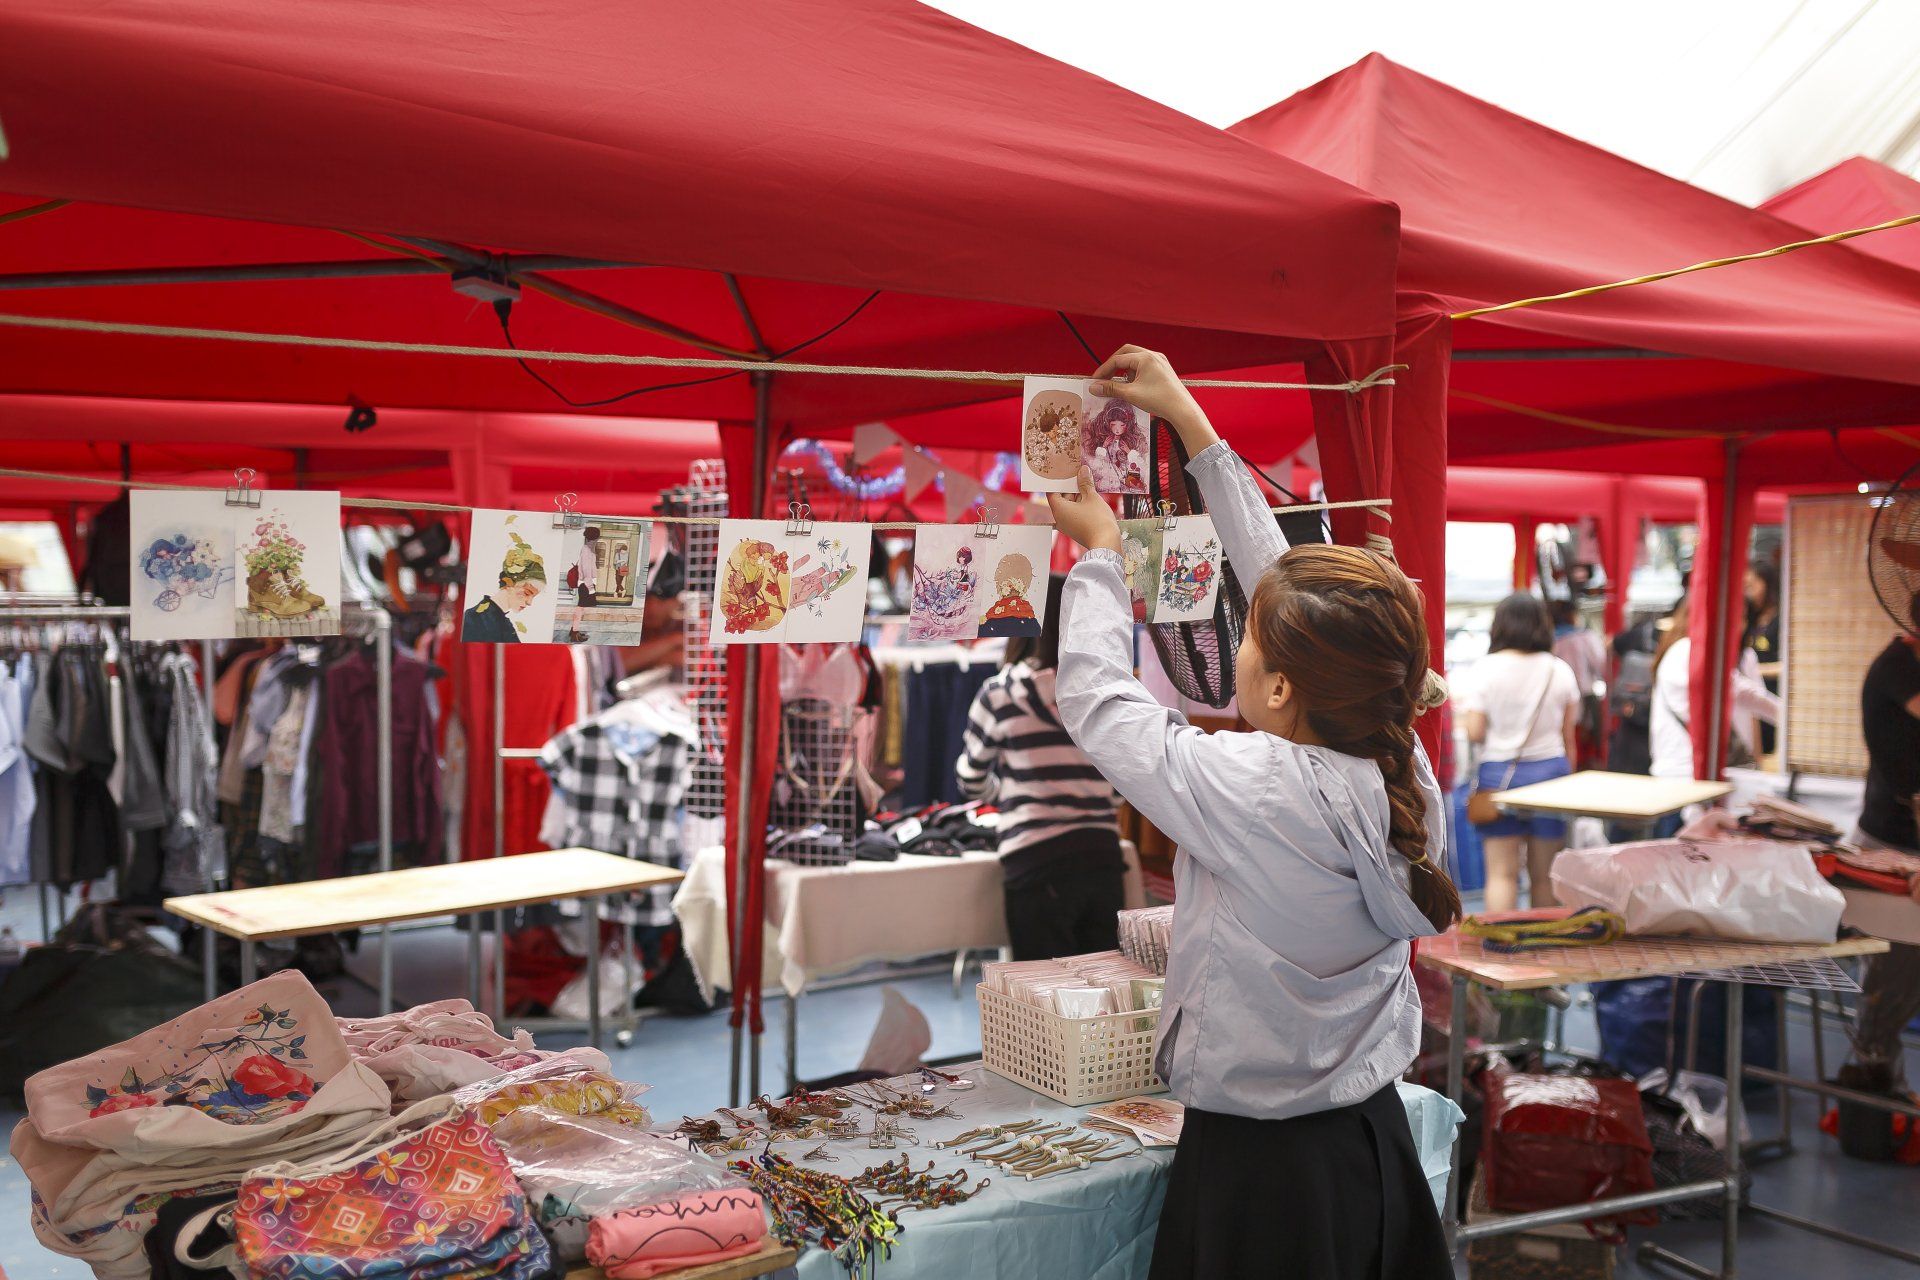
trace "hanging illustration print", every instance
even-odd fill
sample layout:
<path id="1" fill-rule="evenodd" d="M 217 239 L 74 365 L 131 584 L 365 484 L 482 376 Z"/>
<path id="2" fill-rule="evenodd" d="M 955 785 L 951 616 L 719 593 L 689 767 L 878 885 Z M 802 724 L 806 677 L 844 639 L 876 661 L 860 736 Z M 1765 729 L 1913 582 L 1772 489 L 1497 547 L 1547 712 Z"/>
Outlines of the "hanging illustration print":
<path id="1" fill-rule="evenodd" d="M 983 586 L 988 589 L 978 631 L 979 637 L 1036 637 L 1041 634 L 1047 600 L 1047 577 L 1050 565 L 1053 530 L 1048 526 L 1031 527 L 1003 527 L 995 538 L 980 540 L 988 549 L 981 557 Z"/>
<path id="2" fill-rule="evenodd" d="M 651 552 L 652 521 L 621 517 L 586 516 L 580 516 L 563 532 L 559 564 L 563 583 L 555 595 L 556 610 L 552 638 L 555 643 L 634 645 L 640 643 Z"/>
<path id="3" fill-rule="evenodd" d="M 475 510 L 472 515 L 461 639 L 469 643 L 553 643 L 557 600 L 556 580 L 562 582 L 563 533 L 553 527 L 553 514 L 496 510 Z"/>
<path id="4" fill-rule="evenodd" d="M 1136 623 L 1150 621 L 1153 605 L 1158 591 L 1157 574 L 1160 558 L 1161 521 L 1156 518 L 1123 520 L 1119 522 L 1122 540 L 1121 553 L 1127 583 Z"/>
<path id="5" fill-rule="evenodd" d="M 226 506 L 221 492 L 156 491 L 134 490 L 130 496 L 130 635 L 137 640 L 210 639 L 235 636 L 235 509 Z"/>
<path id="6" fill-rule="evenodd" d="M 299 637 L 333 635 L 340 632 L 340 498 L 337 492 L 295 491 L 265 491 L 258 507 L 229 508 L 238 521 L 238 560 L 235 608 L 236 634 L 245 637 Z"/>
<path id="7" fill-rule="evenodd" d="M 1157 587 L 1152 606 L 1153 622 L 1185 622 L 1212 618 L 1217 600 L 1221 576 L 1221 550 L 1212 518 L 1201 514 L 1177 518 L 1172 529 L 1162 531 Z"/>
<path id="8" fill-rule="evenodd" d="M 968 526 L 928 526 L 916 529 L 910 611 L 906 640 L 910 642 L 949 642 L 973 637 L 977 633 L 980 575 L 975 566 L 977 540 Z"/>
<path id="9" fill-rule="evenodd" d="M 851 642 L 858 640 L 865 622 L 866 582 L 872 543 L 871 525 L 851 523 L 818 523 L 804 531 L 789 532 L 786 522 L 763 520 L 722 520 L 719 531 L 716 595 L 711 642 L 716 645 L 755 643 Z"/>
<path id="10" fill-rule="evenodd" d="M 1028 492 L 1073 492 L 1081 465 L 1089 467 L 1099 492 L 1140 494 L 1147 492 L 1148 414 L 1124 401 L 1092 395 L 1089 380 L 1032 377 L 1025 379 L 1022 412 L 1022 485 Z"/>

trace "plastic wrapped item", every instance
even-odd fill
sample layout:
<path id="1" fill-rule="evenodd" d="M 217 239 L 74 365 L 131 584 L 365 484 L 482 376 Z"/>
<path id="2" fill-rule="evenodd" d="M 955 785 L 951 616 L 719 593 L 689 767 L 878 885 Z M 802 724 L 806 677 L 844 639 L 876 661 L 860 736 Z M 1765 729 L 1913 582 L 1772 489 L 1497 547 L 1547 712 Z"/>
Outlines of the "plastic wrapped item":
<path id="1" fill-rule="evenodd" d="M 1846 902 L 1841 893 L 1819 877 L 1807 846 L 1750 840 L 1700 841 L 1665 840 L 1636 843 L 1601 849 L 1564 851 L 1555 859 L 1552 874 L 1554 892 L 1560 902 L 1599 905 L 1623 917 L 1630 935 L 1675 935 L 1785 943 L 1832 943 Z"/>
<path id="2" fill-rule="evenodd" d="M 542 1226 L 547 1230 L 563 1262 L 574 1263 L 587 1257 L 590 1220 L 627 1210 L 675 1201 L 692 1193 L 730 1189 L 754 1196 L 754 1210 L 759 1208 L 758 1196 L 722 1165 L 664 1137 L 597 1116 L 576 1116 L 538 1104 L 517 1109 L 494 1124 L 494 1138 L 501 1144 Z M 660 1244 L 670 1257 L 698 1252 L 684 1241 Z"/>
<path id="3" fill-rule="evenodd" d="M 1637 1089 L 1627 1080 L 1518 1073 L 1501 1066 L 1490 1067 L 1485 1076 L 1486 1100 L 1483 1153 L 1488 1201 L 1497 1212 L 1519 1213 L 1585 1203 L 1654 1189 L 1652 1151 Z M 1611 1219 L 1619 1225 L 1653 1223 L 1658 1220 L 1650 1210 Z"/>
<path id="4" fill-rule="evenodd" d="M 540 1106 L 565 1114 L 599 1117 L 635 1128 L 646 1128 L 651 1120 L 645 1108 L 635 1101 L 649 1086 L 619 1081 L 610 1075 L 606 1055 L 591 1049 L 571 1049 L 547 1060 L 456 1090 L 453 1095 L 460 1105 L 474 1109 L 489 1126 L 522 1108 Z"/>
<path id="5" fill-rule="evenodd" d="M 418 1101 L 477 1083 L 555 1055 L 535 1048 L 531 1035 L 517 1028 L 510 1037 L 499 1033 L 490 1017 L 462 998 L 429 1003 L 378 1018 L 337 1020 L 350 1053 L 386 1081 L 398 1101 Z"/>

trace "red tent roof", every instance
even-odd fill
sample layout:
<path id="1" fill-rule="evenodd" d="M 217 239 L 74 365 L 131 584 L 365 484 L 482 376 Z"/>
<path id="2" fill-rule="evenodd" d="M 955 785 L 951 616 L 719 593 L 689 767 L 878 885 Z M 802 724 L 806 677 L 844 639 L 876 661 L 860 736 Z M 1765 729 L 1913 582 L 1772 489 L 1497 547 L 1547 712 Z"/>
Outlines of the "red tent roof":
<path id="1" fill-rule="evenodd" d="M 1456 459 L 1497 457 L 1514 451 L 1644 442 L 1646 429 L 1693 433 L 1920 421 L 1920 277 L 1840 245 L 1463 323 L 1454 331 L 1448 455 Z M 1631 163 L 1374 55 L 1238 125 L 1231 132 L 1397 202 L 1403 211 L 1399 285 L 1406 313 L 1450 312 L 1577 288 L 1804 239 L 1802 228 Z M 1685 360 L 1521 360 L 1504 349 L 1590 346 L 1690 356 Z"/>
<path id="2" fill-rule="evenodd" d="M 1395 212 L 1386 202 L 909 0 L 659 0 L 645 5 L 287 0 L 283 3 L 23 0 L 0 9 L 0 113 L 11 148 L 0 211 L 52 196 L 86 202 L 8 226 L 0 241 L 0 274 L 159 266 L 393 259 L 336 230 L 430 238 L 471 247 L 648 265 L 561 273 L 558 278 L 729 348 L 781 350 L 830 332 L 806 356 L 832 362 L 1028 370 L 1084 368 L 1088 359 L 1055 311 L 1070 313 L 1097 350 L 1138 335 L 1203 368 L 1297 359 L 1324 341 L 1389 331 Z M 511 362 L 10 331 L 0 346 L 0 390 L 440 407 L 548 410 L 565 406 Z M 495 316 L 434 277 L 3 291 L 0 310 L 500 347 Z M 1000 390 L 949 383 L 792 376 L 776 380 L 774 420 L 806 427 L 967 402 Z M 529 293 L 514 311 L 515 338 L 526 347 L 680 355 L 706 352 Z M 751 416 L 751 388 L 738 376 L 627 401 L 611 411 L 739 421 Z M 541 371 L 580 401 L 688 378 L 685 371 L 545 365 Z M 879 299 L 835 332 L 873 290 Z"/>
<path id="3" fill-rule="evenodd" d="M 1883 222 L 1920 212 L 1920 182 L 1868 157 L 1852 157 L 1764 202 L 1760 208 L 1807 230 L 1824 235 Z M 1920 272 L 1920 223 L 1863 237 L 1849 243 L 1856 250 Z"/>

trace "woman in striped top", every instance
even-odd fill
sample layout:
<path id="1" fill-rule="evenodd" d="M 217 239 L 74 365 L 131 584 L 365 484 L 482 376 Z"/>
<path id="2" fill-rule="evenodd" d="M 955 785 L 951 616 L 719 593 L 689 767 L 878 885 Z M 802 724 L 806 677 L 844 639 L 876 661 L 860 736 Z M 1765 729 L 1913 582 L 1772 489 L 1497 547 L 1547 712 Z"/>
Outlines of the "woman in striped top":
<path id="1" fill-rule="evenodd" d="M 1059 649 L 1058 621 L 1064 577 L 1051 577 L 1044 626 L 1039 638 L 1010 640 L 1004 667 L 983 685 L 972 706 L 957 772 L 960 789 L 971 798 L 992 800 L 1001 813 L 1000 842 L 1009 933 L 1015 960 L 1037 959 L 1114 949 L 1117 945 L 1117 914 L 1123 904 L 1123 875 L 1114 790 L 1070 738 L 1059 717 L 1054 688 Z"/>

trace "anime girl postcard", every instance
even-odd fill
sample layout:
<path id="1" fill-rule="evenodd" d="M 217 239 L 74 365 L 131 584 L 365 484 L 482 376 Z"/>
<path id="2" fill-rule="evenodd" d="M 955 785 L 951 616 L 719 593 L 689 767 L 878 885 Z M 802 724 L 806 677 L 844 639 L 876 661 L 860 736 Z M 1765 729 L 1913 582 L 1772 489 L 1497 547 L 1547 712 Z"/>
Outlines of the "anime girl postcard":
<path id="1" fill-rule="evenodd" d="M 130 496 L 131 567 L 130 634 L 136 640 L 214 639 L 236 636 L 236 509 L 226 506 L 222 492 L 207 492 L 134 490 Z"/>
<path id="2" fill-rule="evenodd" d="M 462 619 L 461 640 L 468 643 L 554 643 L 557 598 L 565 584 L 562 531 L 554 528 L 552 513 L 476 510 L 472 514 L 466 588 L 466 607 Z"/>
<path id="3" fill-rule="evenodd" d="M 1078 468 L 1088 466 L 1099 492 L 1146 494 L 1149 415 L 1124 401 L 1092 395 L 1087 379 L 1027 378 L 1024 385 L 1022 413 L 1022 485 L 1030 492 L 1073 492 L 1077 487 Z"/>
<path id="4" fill-rule="evenodd" d="M 979 637 L 1039 637 L 1045 620 L 1053 531 L 1050 527 L 1003 526 L 994 538 L 978 540 L 988 550 L 980 557 L 984 606 L 979 617 Z"/>
<path id="5" fill-rule="evenodd" d="M 969 639 L 978 634 L 981 590 L 978 546 L 988 541 L 975 537 L 973 525 L 926 525 L 916 528 L 907 642 L 937 643 Z"/>
<path id="6" fill-rule="evenodd" d="M 262 491 L 260 506 L 226 508 L 237 521 L 237 554 L 234 634 L 250 637 L 301 637 L 339 634 L 341 628 L 340 499 L 339 492 Z"/>

